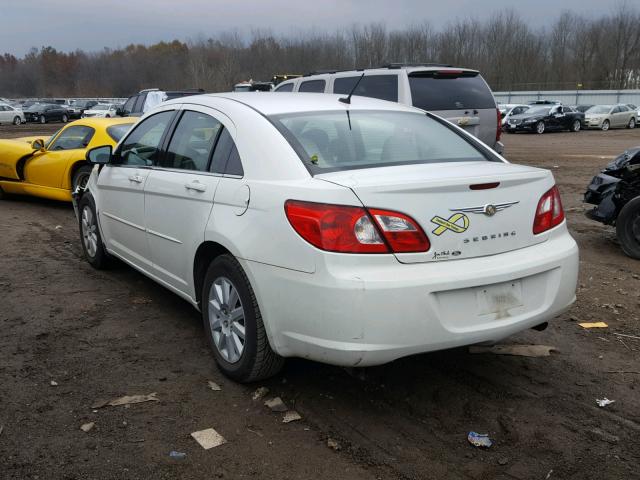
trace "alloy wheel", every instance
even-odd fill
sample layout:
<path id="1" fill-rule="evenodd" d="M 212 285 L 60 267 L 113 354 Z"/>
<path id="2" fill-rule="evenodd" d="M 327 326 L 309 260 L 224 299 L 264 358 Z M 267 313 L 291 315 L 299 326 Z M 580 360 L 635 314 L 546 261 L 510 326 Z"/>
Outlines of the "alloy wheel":
<path id="1" fill-rule="evenodd" d="M 244 351 L 245 339 L 245 315 L 243 306 L 236 287 L 227 277 L 217 277 L 211 285 L 208 299 L 209 319 L 214 345 L 222 357 L 228 362 L 233 364 L 239 361 Z"/>
<path id="2" fill-rule="evenodd" d="M 98 246 L 97 227 L 93 213 L 90 207 L 88 205 L 83 208 L 81 222 L 81 231 L 85 248 L 88 255 L 93 258 L 96 254 Z"/>
<path id="3" fill-rule="evenodd" d="M 609 121 L 605 120 L 602 125 L 602 127 L 601 127 L 603 131 L 608 131 L 610 127 L 610 125 Z"/>
<path id="4" fill-rule="evenodd" d="M 634 129 L 636 125 L 636 121 L 635 118 L 632 118 L 629 123 L 628 127 L 631 129 Z"/>
<path id="5" fill-rule="evenodd" d="M 578 132 L 580 130 L 581 126 L 580 122 L 581 121 L 578 120 L 574 121 L 573 128 L 572 127 L 573 132 Z"/>
<path id="6" fill-rule="evenodd" d="M 543 134 L 545 130 L 545 126 L 544 122 L 540 121 L 536 126 L 536 130 L 538 134 Z"/>

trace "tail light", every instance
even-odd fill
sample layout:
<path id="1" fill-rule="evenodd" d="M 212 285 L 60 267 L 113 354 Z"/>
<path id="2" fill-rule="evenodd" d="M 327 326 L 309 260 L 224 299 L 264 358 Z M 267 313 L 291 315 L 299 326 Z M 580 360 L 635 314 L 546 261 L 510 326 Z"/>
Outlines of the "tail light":
<path id="1" fill-rule="evenodd" d="M 288 200 L 285 203 L 285 213 L 294 230 L 304 239 L 318 248 L 327 251 L 347 253 L 402 253 L 427 251 L 430 247 L 430 242 L 421 227 L 410 217 L 401 213 L 391 211 L 358 207 Z"/>
<path id="2" fill-rule="evenodd" d="M 538 204 L 533 226 L 533 233 L 538 234 L 542 233 L 560 224 L 564 220 L 565 216 L 561 201 L 560 194 L 557 186 L 554 186 L 541 197 Z"/>
<path id="3" fill-rule="evenodd" d="M 497 121 L 496 138 L 496 142 L 500 141 L 502 132 L 502 116 L 500 111 L 497 107 L 496 111 L 497 113 Z"/>

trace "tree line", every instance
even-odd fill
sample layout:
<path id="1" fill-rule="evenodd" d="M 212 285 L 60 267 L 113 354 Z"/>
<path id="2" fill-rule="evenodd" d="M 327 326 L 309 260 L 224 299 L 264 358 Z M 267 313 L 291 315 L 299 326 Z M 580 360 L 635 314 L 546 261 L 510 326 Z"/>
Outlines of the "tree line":
<path id="1" fill-rule="evenodd" d="M 230 32 L 183 41 L 162 42 L 148 46 L 139 44 L 93 52 L 82 51 L 62 52 L 50 46 L 34 49 L 21 58 L 7 53 L 0 57 L 0 96 L 9 97 L 105 96 L 124 97 L 143 88 L 158 87 L 165 89 L 201 88 L 210 92 L 230 90 L 235 83 L 247 79 L 268 80 L 275 74 L 300 74 L 327 69 L 345 69 L 374 67 L 393 62 L 421 63 L 432 62 L 479 69 L 493 90 L 581 89 L 617 89 L 640 88 L 640 10 L 624 2 L 609 14 L 598 18 L 590 18 L 566 11 L 543 26 L 531 25 L 513 10 L 500 11 L 486 20 L 468 19 L 458 20 L 437 28 L 426 22 L 391 31 L 382 23 L 357 25 L 331 32 L 309 31 L 295 35 L 279 36 L 267 30 L 253 30 L 250 35 Z"/>

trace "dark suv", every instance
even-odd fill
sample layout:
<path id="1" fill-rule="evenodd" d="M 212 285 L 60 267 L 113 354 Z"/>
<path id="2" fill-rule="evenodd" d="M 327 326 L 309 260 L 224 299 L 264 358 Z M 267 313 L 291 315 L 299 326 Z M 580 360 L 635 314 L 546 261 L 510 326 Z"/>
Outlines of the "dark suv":
<path id="1" fill-rule="evenodd" d="M 205 91 L 201 89 L 190 89 L 184 90 L 166 91 L 155 88 L 143 90 L 129 97 L 122 107 L 117 110 L 118 116 L 141 116 L 147 111 L 161 103 L 168 100 L 181 97 L 201 94 Z"/>

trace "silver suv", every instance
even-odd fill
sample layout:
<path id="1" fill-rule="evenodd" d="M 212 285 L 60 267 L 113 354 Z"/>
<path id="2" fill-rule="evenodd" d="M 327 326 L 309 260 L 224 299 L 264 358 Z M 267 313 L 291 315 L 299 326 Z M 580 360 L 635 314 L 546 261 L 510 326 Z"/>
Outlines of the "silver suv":
<path id="1" fill-rule="evenodd" d="M 478 71 L 437 64 L 391 64 L 383 67 L 359 70 L 316 72 L 280 83 L 275 92 L 305 92 L 349 94 L 363 74 L 365 74 L 355 90 L 354 95 L 366 96 L 414 106 L 431 112 L 442 117 L 459 126 L 478 138 L 501 154 L 504 146 L 500 141 L 501 127 L 501 116 L 492 93 L 489 87 Z"/>

